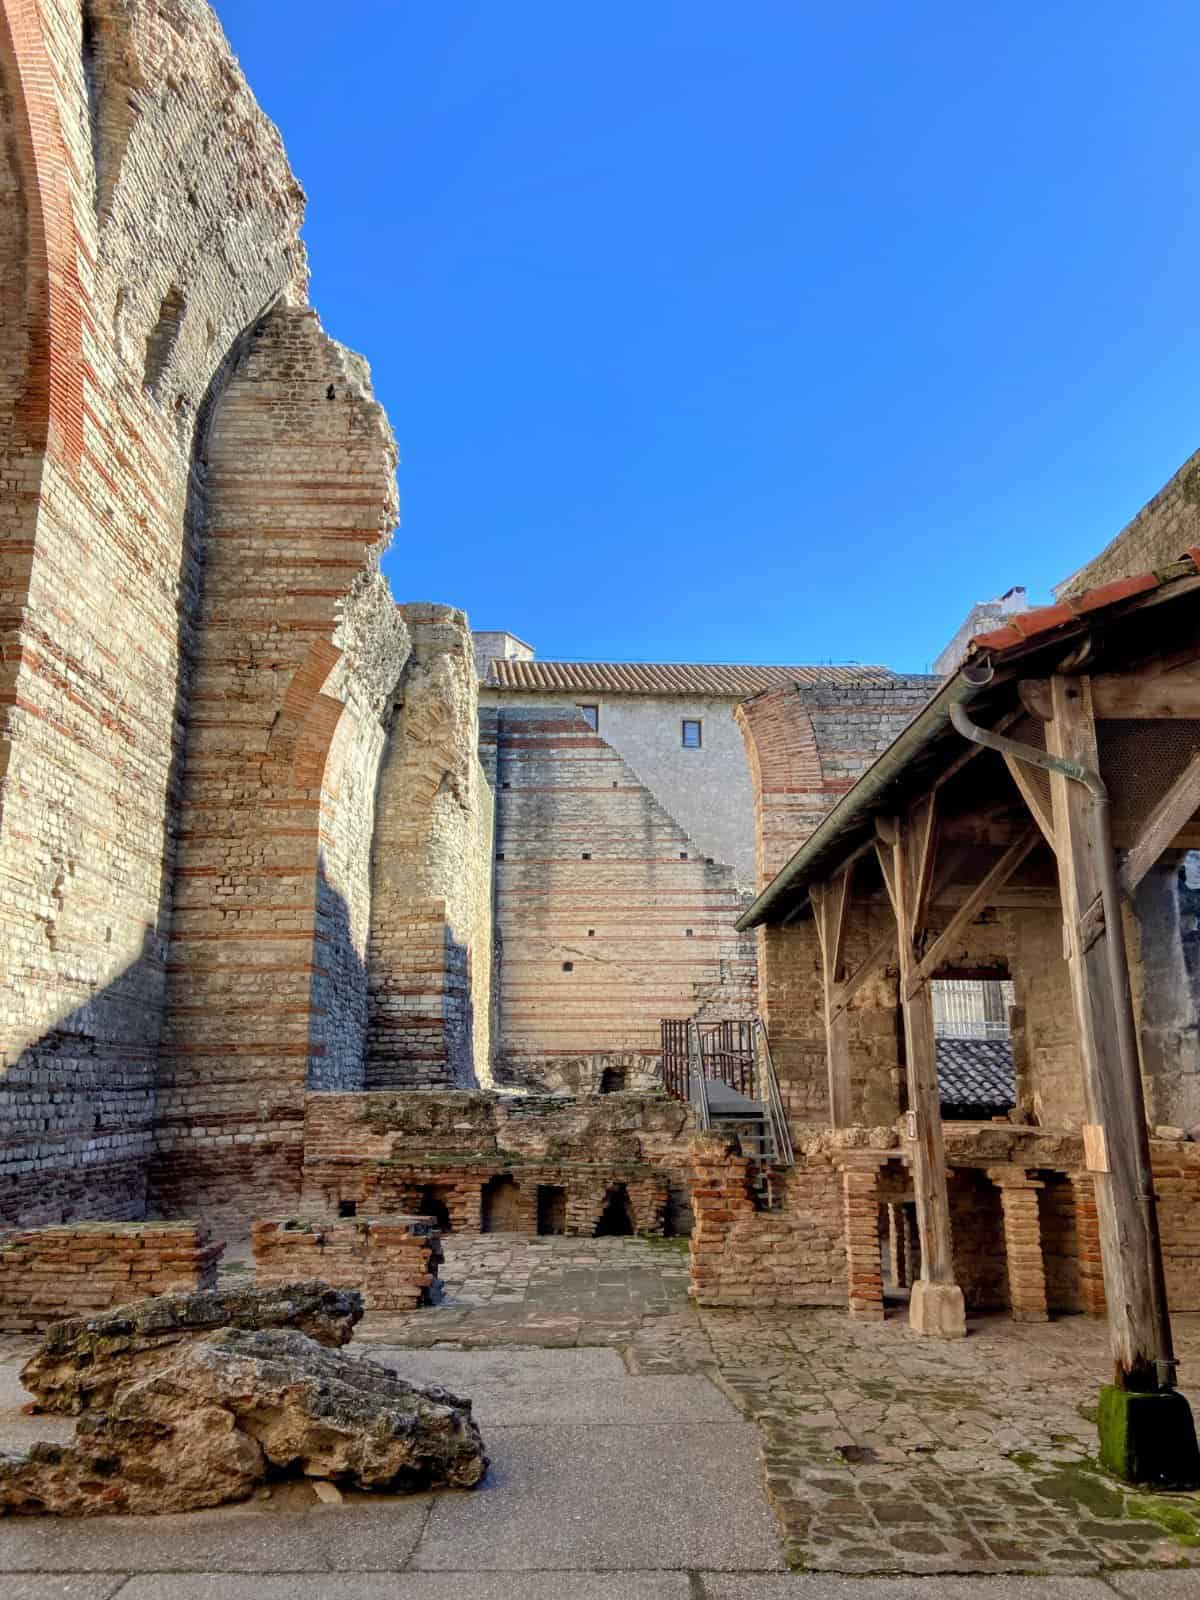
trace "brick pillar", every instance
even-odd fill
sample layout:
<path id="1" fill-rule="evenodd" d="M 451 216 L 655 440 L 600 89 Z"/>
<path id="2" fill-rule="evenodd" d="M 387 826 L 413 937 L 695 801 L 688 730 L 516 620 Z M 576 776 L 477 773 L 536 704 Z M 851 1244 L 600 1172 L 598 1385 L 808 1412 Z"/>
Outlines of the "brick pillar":
<path id="1" fill-rule="evenodd" d="M 852 1156 L 842 1152 L 838 1157 L 843 1183 L 849 1314 L 853 1320 L 882 1321 L 884 1314 L 879 1218 L 878 1171 L 888 1158 L 865 1153 Z"/>
<path id="2" fill-rule="evenodd" d="M 1038 1195 L 1044 1184 L 1030 1176 L 1024 1168 L 1004 1166 L 988 1169 L 988 1176 L 1001 1192 L 1012 1318 L 1019 1322 L 1043 1322 L 1048 1320 L 1047 1300 Z"/>
<path id="3" fill-rule="evenodd" d="M 1107 1311 L 1094 1180 L 1089 1172 L 1068 1173 L 1074 1204 L 1080 1291 L 1084 1311 L 1088 1316 L 1104 1318 Z"/>
<path id="4" fill-rule="evenodd" d="M 908 1286 L 910 1282 L 908 1253 L 904 1209 L 900 1203 L 889 1203 L 886 1208 L 890 1266 L 890 1286 L 895 1290 L 900 1290 Z"/>

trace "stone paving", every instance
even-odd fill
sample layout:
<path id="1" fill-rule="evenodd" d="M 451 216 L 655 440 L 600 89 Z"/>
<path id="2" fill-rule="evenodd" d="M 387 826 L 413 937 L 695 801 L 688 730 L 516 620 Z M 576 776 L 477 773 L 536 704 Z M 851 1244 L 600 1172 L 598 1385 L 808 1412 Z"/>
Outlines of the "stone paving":
<path id="1" fill-rule="evenodd" d="M 916 1593 L 950 1600 L 1195 1600 L 1200 1582 L 1200 1497 L 1127 1492 L 1095 1468 L 1088 1408 L 1109 1366 L 1104 1328 L 1080 1317 L 1026 1327 L 999 1316 L 972 1320 L 969 1340 L 944 1346 L 915 1338 L 898 1307 L 884 1324 L 851 1324 L 842 1312 L 697 1311 L 687 1300 L 686 1254 L 676 1241 L 533 1239 L 496 1235 L 448 1240 L 443 1302 L 414 1314 L 369 1314 L 352 1346 L 420 1381 L 440 1382 L 472 1394 L 495 1468 L 482 1492 L 399 1497 L 348 1497 L 341 1507 L 316 1506 L 306 1484 L 282 1485 L 260 1503 L 182 1518 L 0 1523 L 0 1591 L 7 1600 L 44 1600 L 61 1595 L 177 1600 L 339 1600 L 357 1597 L 555 1600 L 568 1590 L 583 1600 L 916 1600 Z M 0 1341 L 0 1447 L 26 1442 L 33 1420 L 19 1416 L 15 1369 L 30 1341 Z M 1175 1321 L 1185 1376 L 1200 1357 L 1200 1316 Z M 68 1419 L 37 1418 L 37 1432 L 50 1437 Z"/>

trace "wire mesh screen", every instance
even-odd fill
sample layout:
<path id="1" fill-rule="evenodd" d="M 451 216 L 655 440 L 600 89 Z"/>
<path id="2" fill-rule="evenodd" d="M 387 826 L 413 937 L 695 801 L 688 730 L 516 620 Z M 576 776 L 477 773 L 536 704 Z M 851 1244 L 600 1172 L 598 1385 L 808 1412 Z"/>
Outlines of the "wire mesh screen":
<path id="1" fill-rule="evenodd" d="M 1133 829 L 1139 827 L 1158 800 L 1200 750 L 1200 721 L 1189 719 L 1111 719 L 1097 723 L 1101 773 L 1111 794 L 1114 828 Z"/>

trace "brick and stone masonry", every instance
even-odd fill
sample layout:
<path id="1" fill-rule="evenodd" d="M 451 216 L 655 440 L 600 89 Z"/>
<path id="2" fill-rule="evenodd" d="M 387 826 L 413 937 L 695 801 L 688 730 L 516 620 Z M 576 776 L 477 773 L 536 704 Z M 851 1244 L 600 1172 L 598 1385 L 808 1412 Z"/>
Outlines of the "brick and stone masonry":
<path id="1" fill-rule="evenodd" d="M 174 1291 L 215 1289 L 217 1264 L 225 1245 L 212 1242 L 207 1230 L 190 1221 L 146 1223 L 77 1223 L 9 1233 L 0 1243 L 0 1333 L 35 1333 L 58 1321 L 77 1316 L 85 1317 L 123 1304 Z"/>
<path id="2" fill-rule="evenodd" d="M 360 1290 L 368 1310 L 411 1310 L 430 1303 L 434 1295 L 438 1269 L 442 1261 L 441 1236 L 434 1221 L 426 1217 L 394 1214 L 333 1220 L 296 1218 L 258 1221 L 251 1228 L 256 1281 L 260 1288 L 315 1278 L 333 1287 Z"/>

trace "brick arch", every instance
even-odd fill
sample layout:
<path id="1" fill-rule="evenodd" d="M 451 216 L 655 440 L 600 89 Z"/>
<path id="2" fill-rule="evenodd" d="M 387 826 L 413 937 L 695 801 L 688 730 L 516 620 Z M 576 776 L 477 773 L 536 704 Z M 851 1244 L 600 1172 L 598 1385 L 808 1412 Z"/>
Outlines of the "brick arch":
<path id="1" fill-rule="evenodd" d="M 812 717 L 795 685 L 788 685 L 761 694 L 736 706 L 734 715 L 743 737 L 755 792 L 756 854 L 760 889 L 777 873 L 811 831 L 824 808 L 822 764 Z"/>

